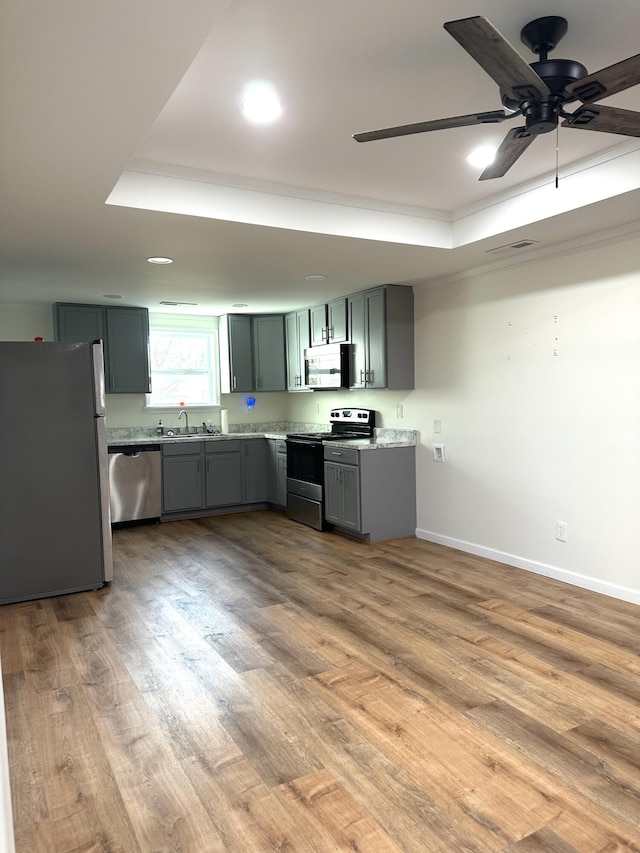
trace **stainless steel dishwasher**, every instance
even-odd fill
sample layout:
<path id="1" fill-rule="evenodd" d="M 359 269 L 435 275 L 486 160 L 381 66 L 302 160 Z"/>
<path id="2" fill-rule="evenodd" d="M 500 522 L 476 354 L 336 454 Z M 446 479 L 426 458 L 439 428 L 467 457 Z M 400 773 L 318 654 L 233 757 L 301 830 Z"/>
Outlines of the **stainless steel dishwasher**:
<path id="1" fill-rule="evenodd" d="M 109 448 L 109 476 L 111 523 L 160 518 L 162 503 L 161 464 L 161 450 L 158 444 L 143 444 L 139 445 L 113 446 Z"/>

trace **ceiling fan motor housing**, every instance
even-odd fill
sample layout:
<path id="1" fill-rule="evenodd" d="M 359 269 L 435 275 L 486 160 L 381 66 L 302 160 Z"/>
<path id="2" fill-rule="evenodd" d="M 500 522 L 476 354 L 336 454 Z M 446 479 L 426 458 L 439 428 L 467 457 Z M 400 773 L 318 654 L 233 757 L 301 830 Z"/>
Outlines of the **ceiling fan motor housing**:
<path id="1" fill-rule="evenodd" d="M 508 109 L 521 111 L 526 120 L 526 127 L 529 132 L 535 134 L 550 132 L 556 128 L 559 114 L 563 104 L 574 99 L 566 94 L 565 87 L 574 82 L 588 75 L 587 69 L 579 62 L 572 60 L 554 58 L 531 63 L 530 66 L 545 83 L 550 91 L 551 95 L 528 97 L 526 91 L 522 100 L 515 100 L 501 90 L 501 99 L 504 106 Z"/>

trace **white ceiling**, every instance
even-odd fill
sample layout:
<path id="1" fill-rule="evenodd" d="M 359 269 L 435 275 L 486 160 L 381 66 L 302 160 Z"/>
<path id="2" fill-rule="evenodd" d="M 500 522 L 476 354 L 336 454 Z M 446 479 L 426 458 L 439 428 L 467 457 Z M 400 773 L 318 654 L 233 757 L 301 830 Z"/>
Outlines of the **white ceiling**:
<path id="1" fill-rule="evenodd" d="M 0 148 L 0 301 L 105 301 L 103 293 L 121 293 L 123 302 L 157 309 L 160 299 L 198 303 L 198 311 L 223 314 L 235 302 L 248 302 L 252 311 L 288 310 L 385 282 L 418 283 L 497 261 L 488 250 L 527 236 L 543 251 L 587 235 L 640 228 L 640 140 L 566 129 L 559 134 L 560 190 L 553 188 L 557 135 L 540 136 L 503 179 L 481 182 L 464 158 L 476 144 L 499 140 L 515 124 L 462 128 L 363 144 L 353 142 L 351 133 L 380 127 L 500 108 L 497 87 L 441 26 L 444 21 L 482 13 L 531 61 L 535 60 L 518 38 L 528 20 L 551 13 L 565 16 L 570 30 L 554 55 L 581 61 L 591 72 L 640 51 L 638 0 L 529 2 L 449 0 L 322 0 L 108 0 L 4 0 L 0 14 L 0 97 L 2 121 Z M 286 112 L 278 124 L 259 127 L 246 124 L 239 111 L 240 92 L 247 81 L 267 79 L 281 94 Z M 605 102 L 640 111 L 640 85 Z M 152 254 L 174 257 L 171 267 L 153 267 L 144 260 Z M 304 282 L 309 272 L 328 276 L 322 284 Z"/>

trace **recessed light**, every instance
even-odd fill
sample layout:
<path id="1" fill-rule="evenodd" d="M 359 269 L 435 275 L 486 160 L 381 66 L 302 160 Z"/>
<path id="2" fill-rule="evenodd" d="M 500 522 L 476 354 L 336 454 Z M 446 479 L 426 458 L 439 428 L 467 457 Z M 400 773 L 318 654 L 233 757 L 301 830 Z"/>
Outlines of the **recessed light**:
<path id="1" fill-rule="evenodd" d="M 484 168 L 490 165 L 494 162 L 496 154 L 496 148 L 491 145 L 482 145 L 473 150 L 467 157 L 467 162 L 471 165 L 478 168 Z"/>
<path id="2" fill-rule="evenodd" d="M 232 307 L 237 308 L 242 308 L 249 307 L 247 303 L 234 303 L 233 305 L 232 303 Z"/>
<path id="3" fill-rule="evenodd" d="M 320 274 L 311 274 L 305 276 L 305 280 L 312 281 L 318 281 L 325 280 L 327 276 Z"/>
<path id="4" fill-rule="evenodd" d="M 103 298 L 112 299 L 120 299 L 124 298 L 121 295 L 117 294 L 103 294 Z"/>
<path id="5" fill-rule="evenodd" d="M 173 259 L 166 257 L 150 257 L 146 259 L 148 262 L 153 264 L 164 265 L 173 263 Z"/>
<path id="6" fill-rule="evenodd" d="M 246 119 L 254 123 L 263 124 L 271 123 L 280 117 L 283 109 L 281 100 L 272 86 L 263 82 L 254 82 L 246 85 L 242 98 L 242 112 Z"/>

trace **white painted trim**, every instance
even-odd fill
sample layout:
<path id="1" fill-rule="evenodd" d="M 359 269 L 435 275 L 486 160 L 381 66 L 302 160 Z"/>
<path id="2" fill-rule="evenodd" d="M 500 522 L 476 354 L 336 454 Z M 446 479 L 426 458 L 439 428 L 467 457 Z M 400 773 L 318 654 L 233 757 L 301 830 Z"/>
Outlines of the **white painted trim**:
<path id="1" fill-rule="evenodd" d="M 416 537 L 423 540 L 428 541 L 518 568 L 572 585 L 636 604 L 640 604 L 640 589 L 628 588 L 577 573 L 496 550 L 487 547 L 424 530 L 417 528 Z"/>
<path id="2" fill-rule="evenodd" d="M 14 835 L 8 760 L 5 713 L 2 680 L 1 664 L 0 666 L 0 852 L 5 853 L 15 853 L 15 842 Z"/>

